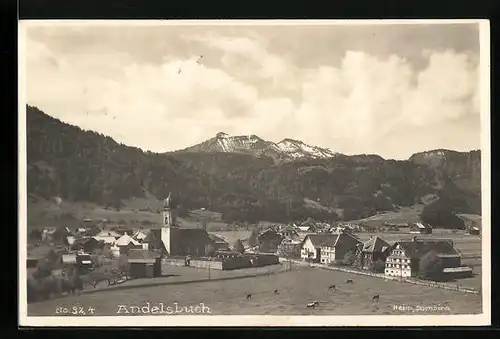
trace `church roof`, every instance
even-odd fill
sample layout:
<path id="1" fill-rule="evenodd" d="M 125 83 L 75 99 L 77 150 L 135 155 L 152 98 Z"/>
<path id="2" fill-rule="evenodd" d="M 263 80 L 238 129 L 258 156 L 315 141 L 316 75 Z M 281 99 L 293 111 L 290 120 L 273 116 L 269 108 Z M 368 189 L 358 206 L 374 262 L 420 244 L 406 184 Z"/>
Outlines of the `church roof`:
<path id="1" fill-rule="evenodd" d="M 179 241 L 181 246 L 190 245 L 205 245 L 213 242 L 213 241 L 208 234 L 206 230 L 202 229 L 179 229 Z"/>

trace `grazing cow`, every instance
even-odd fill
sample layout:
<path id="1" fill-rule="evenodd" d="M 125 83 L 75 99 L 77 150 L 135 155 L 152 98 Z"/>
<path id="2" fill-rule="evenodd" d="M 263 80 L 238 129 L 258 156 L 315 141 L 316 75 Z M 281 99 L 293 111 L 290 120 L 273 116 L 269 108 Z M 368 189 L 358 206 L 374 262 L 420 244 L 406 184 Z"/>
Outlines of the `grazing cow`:
<path id="1" fill-rule="evenodd" d="M 247 300 L 252 298 L 252 294 L 247 294 L 246 298 Z"/>
<path id="2" fill-rule="evenodd" d="M 328 291 L 335 290 L 336 289 L 336 285 L 331 285 L 328 287 Z"/>
<path id="3" fill-rule="evenodd" d="M 349 283 L 351 283 L 352 285 L 353 281 L 352 279 L 348 279 L 344 282 Z"/>
<path id="4" fill-rule="evenodd" d="M 306 303 L 306 308 L 314 308 L 319 305 L 319 302 L 317 301 L 313 301 L 315 302 L 311 302 L 307 304 Z"/>
<path id="5" fill-rule="evenodd" d="M 380 297 L 378 294 L 376 296 L 375 294 L 372 298 L 372 300 L 377 301 L 379 301 Z"/>

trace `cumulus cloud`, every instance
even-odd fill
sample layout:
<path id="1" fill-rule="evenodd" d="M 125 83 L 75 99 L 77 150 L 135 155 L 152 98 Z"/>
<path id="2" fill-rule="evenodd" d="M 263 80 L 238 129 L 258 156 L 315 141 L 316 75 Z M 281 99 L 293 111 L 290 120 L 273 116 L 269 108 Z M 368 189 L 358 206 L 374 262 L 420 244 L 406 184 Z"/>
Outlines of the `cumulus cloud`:
<path id="1" fill-rule="evenodd" d="M 155 151 L 175 150 L 200 142 L 222 131 L 232 134 L 256 134 L 266 139 L 276 141 L 289 137 L 344 153 L 375 153 L 392 158 L 406 158 L 414 152 L 432 148 L 471 149 L 479 147 L 479 77 L 477 61 L 471 54 L 452 50 L 422 50 L 420 57 L 426 61 L 424 67 L 416 67 L 412 61 L 398 55 L 397 45 L 392 54 L 381 56 L 358 50 L 346 50 L 329 62 L 322 56 L 321 63 L 301 65 L 288 56 L 295 52 L 291 49 L 286 55 L 273 52 L 270 40 L 257 35 L 235 36 L 196 33 L 183 38 L 206 46 L 205 62 L 197 63 L 198 53 L 176 57 L 175 51 L 157 58 L 161 63 L 143 62 L 132 57 L 133 53 L 100 48 L 96 53 L 89 46 L 84 53 L 54 51 L 54 36 L 27 39 L 27 96 L 29 104 L 38 106 L 49 114 L 71 123 L 107 134 L 124 143 Z M 315 39 L 303 33 L 299 39 Z"/>

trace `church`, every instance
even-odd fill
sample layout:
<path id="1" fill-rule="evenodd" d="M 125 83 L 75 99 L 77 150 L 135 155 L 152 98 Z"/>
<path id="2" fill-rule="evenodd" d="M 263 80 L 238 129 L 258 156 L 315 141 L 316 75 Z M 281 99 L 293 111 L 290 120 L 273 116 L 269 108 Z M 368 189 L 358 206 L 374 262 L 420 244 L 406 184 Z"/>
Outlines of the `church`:
<path id="1" fill-rule="evenodd" d="M 151 248 L 161 249 L 165 251 L 168 256 L 184 256 L 188 255 L 195 256 L 206 256 L 209 245 L 214 245 L 212 240 L 204 229 L 196 229 L 180 228 L 177 221 L 177 212 L 178 202 L 170 192 L 164 203 L 164 208 L 162 212 L 162 228 L 151 229 L 151 232 L 144 241 L 149 243 Z"/>

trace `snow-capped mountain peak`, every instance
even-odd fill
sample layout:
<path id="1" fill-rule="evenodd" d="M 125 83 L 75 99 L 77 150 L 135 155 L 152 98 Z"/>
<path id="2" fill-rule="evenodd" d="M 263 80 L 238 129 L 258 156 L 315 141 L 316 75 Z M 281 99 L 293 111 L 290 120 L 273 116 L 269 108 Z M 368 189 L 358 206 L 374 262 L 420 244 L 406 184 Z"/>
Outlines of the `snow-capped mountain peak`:
<path id="1" fill-rule="evenodd" d="M 324 158 L 333 157 L 337 154 L 328 149 L 309 145 L 299 140 L 289 139 L 291 138 L 285 138 L 277 144 L 280 149 L 291 157 L 294 158 L 308 157 L 311 158 Z"/>
<path id="2" fill-rule="evenodd" d="M 285 160 L 291 160 L 301 158 L 326 158 L 335 156 L 335 153 L 328 149 L 309 145 L 301 141 L 288 138 L 284 139 L 278 143 L 267 141 L 254 134 L 250 135 L 231 136 L 224 132 L 219 132 L 212 138 L 184 150 L 194 152 L 212 152 L 241 153 L 252 154 L 256 156 L 269 156 L 276 159 Z"/>

